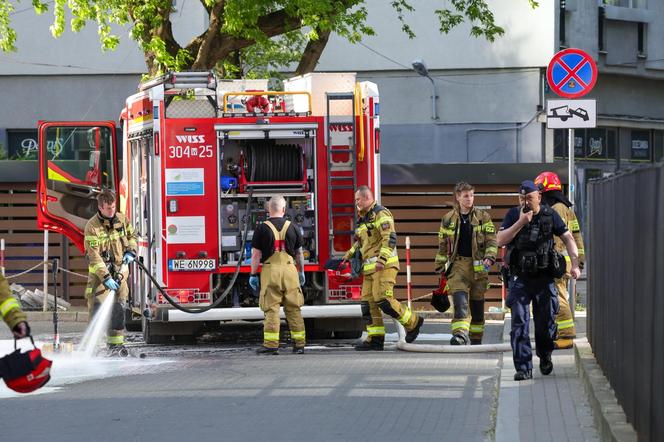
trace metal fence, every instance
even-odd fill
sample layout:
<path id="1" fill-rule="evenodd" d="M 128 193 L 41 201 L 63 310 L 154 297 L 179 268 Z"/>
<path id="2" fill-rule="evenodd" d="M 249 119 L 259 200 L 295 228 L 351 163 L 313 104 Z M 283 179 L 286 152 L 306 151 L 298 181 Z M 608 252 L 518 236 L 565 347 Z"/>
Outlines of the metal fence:
<path id="1" fill-rule="evenodd" d="M 627 416 L 639 434 L 639 441 L 664 441 L 664 165 L 657 165 L 590 182 L 588 189 L 588 205 L 590 244 L 588 263 L 589 286 L 588 291 L 588 336 L 596 358 L 602 368 Z"/>

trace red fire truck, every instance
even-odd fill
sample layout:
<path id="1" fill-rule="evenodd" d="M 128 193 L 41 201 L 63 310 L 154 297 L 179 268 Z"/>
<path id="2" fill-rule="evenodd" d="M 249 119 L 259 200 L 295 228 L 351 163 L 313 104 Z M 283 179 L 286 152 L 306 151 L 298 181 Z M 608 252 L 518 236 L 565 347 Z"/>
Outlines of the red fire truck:
<path id="1" fill-rule="evenodd" d="M 283 195 L 287 202 L 286 215 L 303 234 L 306 278 L 304 315 L 310 334 L 333 334 L 344 337 L 358 336 L 362 328 L 359 298 L 361 281 L 338 279 L 326 272 L 323 264 L 350 248 L 356 216 L 353 190 L 362 184 L 379 190 L 379 99 L 376 84 L 356 81 L 353 73 L 314 73 L 284 81 L 284 91 L 268 91 L 266 80 L 219 80 L 210 72 L 177 72 L 140 84 L 138 93 L 128 97 L 120 118 L 121 137 L 114 122 L 39 122 L 40 158 L 38 192 L 38 226 L 64 234 L 83 251 L 83 227 L 96 210 L 96 196 L 104 187 L 118 191 L 120 211 L 128 215 L 138 235 L 140 260 L 163 290 L 182 307 L 218 306 L 202 313 L 188 313 L 172 308 L 150 277 L 135 269 L 130 276 L 129 325 L 142 328 L 147 343 L 179 338 L 185 340 L 229 320 L 262 319 L 263 315 L 257 306 L 257 297 L 248 284 L 252 232 L 267 217 L 265 203 L 274 194 Z"/>

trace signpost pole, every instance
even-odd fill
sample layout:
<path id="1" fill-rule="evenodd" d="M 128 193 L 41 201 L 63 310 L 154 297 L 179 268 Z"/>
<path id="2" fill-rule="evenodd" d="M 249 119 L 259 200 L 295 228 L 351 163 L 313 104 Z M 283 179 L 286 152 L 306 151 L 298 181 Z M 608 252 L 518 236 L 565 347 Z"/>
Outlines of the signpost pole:
<path id="1" fill-rule="evenodd" d="M 552 58 L 547 68 L 547 81 L 553 92 L 562 97 L 570 99 L 575 99 L 585 95 L 592 90 L 597 80 L 597 67 L 595 61 L 588 53 L 576 48 L 567 48 L 555 54 Z M 558 103 L 552 103 L 557 100 L 547 100 L 547 128 L 556 129 L 568 128 L 568 179 L 569 183 L 568 192 L 569 202 L 574 203 L 576 181 L 574 161 L 574 128 L 596 127 L 596 112 L 594 100 L 592 103 L 592 113 L 587 109 L 588 105 L 582 107 L 574 104 L 578 102 L 564 104 Z M 571 277 L 568 286 L 569 299 L 568 300 L 572 316 L 575 317 L 576 295 L 576 281 Z"/>
<path id="2" fill-rule="evenodd" d="M 574 154 L 575 156 L 574 141 L 574 129 L 569 128 L 568 131 L 568 198 L 571 203 L 574 204 L 576 179 L 575 172 L 575 161 Z M 568 284 L 569 303 L 572 316 L 575 319 L 576 293 L 576 281 L 574 278 L 570 278 Z"/>

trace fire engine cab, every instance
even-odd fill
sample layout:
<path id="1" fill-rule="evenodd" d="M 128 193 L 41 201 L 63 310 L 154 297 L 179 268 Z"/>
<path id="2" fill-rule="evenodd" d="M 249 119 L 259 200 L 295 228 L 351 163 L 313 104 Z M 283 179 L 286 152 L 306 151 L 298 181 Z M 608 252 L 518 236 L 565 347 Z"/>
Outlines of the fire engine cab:
<path id="1" fill-rule="evenodd" d="M 130 298 L 127 308 L 128 326 L 141 327 L 148 344 L 178 338 L 187 340 L 226 321 L 263 319 L 257 295 L 248 284 L 253 229 L 267 218 L 266 203 L 273 194 L 283 195 L 287 202 L 286 216 L 302 233 L 306 275 L 304 315 L 309 335 L 359 336 L 363 326 L 359 304 L 361 279 L 336 278 L 325 270 L 324 263 L 350 249 L 356 217 L 353 189 L 366 184 L 379 196 L 379 97 L 375 83 L 357 82 L 353 73 L 313 73 L 283 81 L 283 91 L 268 91 L 268 80 L 218 80 L 211 72 L 177 72 L 140 84 L 139 92 L 127 98 L 121 117 L 121 145 L 114 122 L 39 122 L 40 172 L 38 187 L 38 226 L 67 236 L 83 251 L 83 226 L 97 211 L 96 196 L 104 187 L 117 190 L 119 210 L 127 215 L 138 235 L 139 259 L 166 293 L 183 307 L 217 306 L 202 313 L 188 313 L 173 308 L 149 277 L 134 266 L 129 278 Z"/>

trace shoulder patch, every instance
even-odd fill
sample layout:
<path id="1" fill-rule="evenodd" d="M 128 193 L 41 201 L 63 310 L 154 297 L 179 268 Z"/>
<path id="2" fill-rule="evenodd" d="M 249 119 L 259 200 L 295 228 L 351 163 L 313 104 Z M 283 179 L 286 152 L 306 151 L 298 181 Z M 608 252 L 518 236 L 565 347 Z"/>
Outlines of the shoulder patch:
<path id="1" fill-rule="evenodd" d="M 382 230 L 389 230 L 390 226 L 391 225 L 387 222 L 383 222 L 381 226 Z"/>

